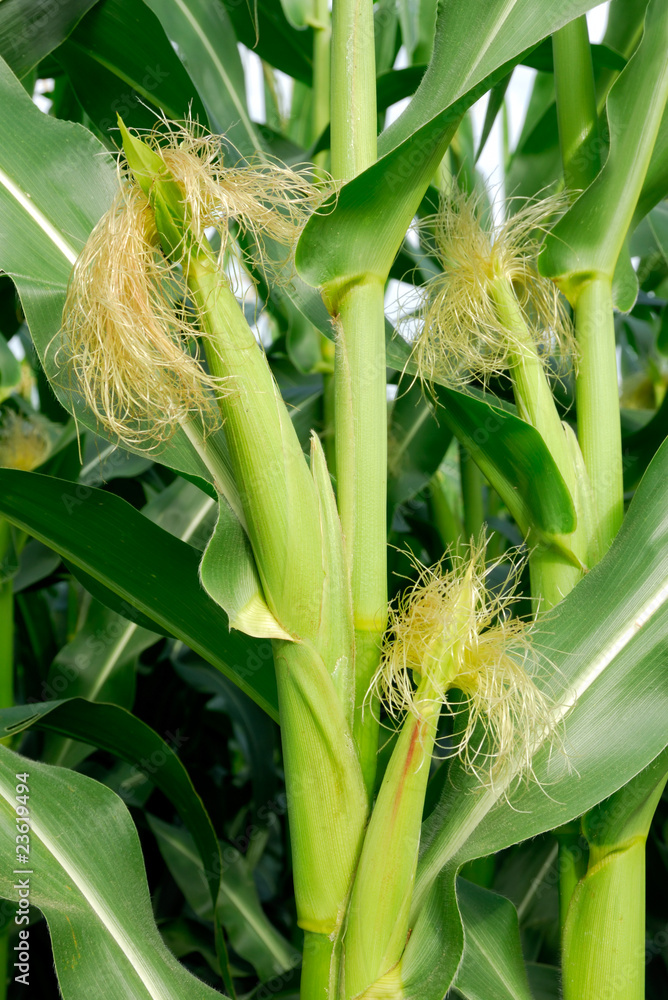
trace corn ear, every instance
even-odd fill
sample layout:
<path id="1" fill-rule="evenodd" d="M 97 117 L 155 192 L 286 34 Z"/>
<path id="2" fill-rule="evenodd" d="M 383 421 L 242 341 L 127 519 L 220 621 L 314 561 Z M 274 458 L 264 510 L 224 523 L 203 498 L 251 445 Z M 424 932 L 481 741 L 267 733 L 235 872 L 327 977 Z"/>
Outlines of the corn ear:
<path id="1" fill-rule="evenodd" d="M 319 517 L 315 487 L 292 424 L 266 360 L 215 257 L 205 240 L 195 241 L 184 194 L 158 153 L 120 124 L 126 158 L 133 175 L 154 210 L 156 227 L 164 254 L 181 262 L 204 336 L 206 356 L 213 377 L 230 381 L 230 391 L 218 399 L 249 538 L 268 606 L 284 634 L 299 638 L 315 639 L 319 627 L 321 570 Z"/>
<path id="2" fill-rule="evenodd" d="M 323 935 L 336 935 L 342 924 L 353 873 L 357 862 L 367 816 L 367 798 L 354 742 L 333 682 L 322 658 L 307 644 L 274 642 L 274 656 L 276 665 L 294 864 L 294 878 L 300 927 Z"/>
<path id="3" fill-rule="evenodd" d="M 230 379 L 231 390 L 219 402 L 253 552 L 268 605 L 283 629 L 295 638 L 316 641 L 319 632 L 322 571 L 320 520 L 315 487 L 293 425 L 262 350 L 257 344 L 240 307 L 211 255 L 199 253 L 188 260 L 187 279 L 201 315 L 207 338 L 207 356 L 212 374 Z"/>
<path id="4" fill-rule="evenodd" d="M 311 470 L 317 493 L 322 539 L 322 567 L 323 579 L 321 595 L 321 620 L 318 644 L 336 689 L 349 725 L 353 726 L 355 670 L 355 648 L 352 603 L 345 558 L 344 544 L 338 512 L 325 456 L 319 438 L 313 433 L 311 440 Z"/>
<path id="5" fill-rule="evenodd" d="M 418 857 L 423 807 L 440 705 L 431 701 L 419 719 L 409 713 L 405 721 L 386 771 L 366 835 L 349 906 L 345 942 L 345 997 L 385 995 L 383 980 L 399 962 L 407 940 L 412 893 Z"/>
<path id="6" fill-rule="evenodd" d="M 196 238 L 182 193 L 157 153 L 130 136 L 127 161 L 153 208 L 162 250 L 181 262 L 201 330 L 211 376 L 226 383 L 226 392 L 218 398 L 248 541 L 238 520 L 221 504 L 219 523 L 202 567 L 202 582 L 231 613 L 232 623 L 273 638 L 291 829 L 298 923 L 320 943 L 318 950 L 325 962 L 334 962 L 334 944 L 340 931 L 367 817 L 367 798 L 351 727 L 353 678 L 353 629 L 341 527 L 320 443 L 313 442 L 311 470 L 268 364 L 205 237 Z M 234 571 L 221 571 L 220 562 L 234 552 Z"/>

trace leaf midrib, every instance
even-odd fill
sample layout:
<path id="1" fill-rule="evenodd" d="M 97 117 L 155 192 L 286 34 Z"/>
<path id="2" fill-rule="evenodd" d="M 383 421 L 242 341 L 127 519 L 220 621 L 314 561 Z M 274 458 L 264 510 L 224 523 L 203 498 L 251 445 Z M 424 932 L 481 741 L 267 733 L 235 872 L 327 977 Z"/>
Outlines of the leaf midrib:
<path id="1" fill-rule="evenodd" d="M 45 848 L 76 886 L 85 902 L 97 918 L 121 952 L 126 956 L 136 974 L 153 1000 L 177 1000 L 159 975 L 146 964 L 144 955 L 135 945 L 132 937 L 125 932 L 113 913 L 91 884 L 85 875 L 57 846 L 32 813 L 30 818 L 31 834 L 37 837 Z M 3 782 L 0 780 L 0 794 L 11 808 L 14 804 L 12 788 L 8 794 Z"/>

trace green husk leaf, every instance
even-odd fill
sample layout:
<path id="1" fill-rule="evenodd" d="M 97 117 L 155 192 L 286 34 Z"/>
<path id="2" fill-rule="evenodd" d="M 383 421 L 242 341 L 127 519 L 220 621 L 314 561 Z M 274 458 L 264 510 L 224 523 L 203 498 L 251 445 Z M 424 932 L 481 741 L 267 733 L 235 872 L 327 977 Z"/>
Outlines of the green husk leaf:
<path id="1" fill-rule="evenodd" d="M 224 609 L 228 616 L 230 627 L 255 637 L 281 639 L 292 641 L 292 637 L 282 629 L 272 614 L 266 602 L 248 538 L 238 519 L 231 510 L 224 498 L 220 497 L 217 524 L 205 551 L 200 566 L 200 577 L 203 587 L 212 599 Z"/>

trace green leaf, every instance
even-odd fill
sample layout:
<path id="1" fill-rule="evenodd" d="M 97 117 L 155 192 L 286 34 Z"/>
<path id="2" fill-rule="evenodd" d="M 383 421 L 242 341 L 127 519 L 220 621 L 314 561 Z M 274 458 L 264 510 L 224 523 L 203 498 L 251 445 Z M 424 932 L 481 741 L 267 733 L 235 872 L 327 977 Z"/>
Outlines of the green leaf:
<path id="1" fill-rule="evenodd" d="M 159 636 L 153 631 L 141 627 L 137 620 L 128 620 L 129 607 L 124 615 L 118 614 L 94 600 L 90 600 L 84 619 L 73 639 L 60 650 L 51 667 L 42 695 L 47 701 L 57 697 L 80 697 L 88 700 L 112 702 L 128 709 L 132 707 L 135 690 L 135 662 L 140 653 L 155 643 Z M 211 499 L 186 481 L 178 479 L 150 500 L 142 510 L 143 515 L 183 541 L 194 544 L 203 529 L 207 531 L 207 520 L 216 507 Z M 46 747 L 44 759 L 50 763 L 73 767 L 86 756 L 86 749 L 75 746 L 68 739 L 52 738 Z"/>
<path id="2" fill-rule="evenodd" d="M 104 134 L 115 128 L 117 115 L 121 115 L 128 124 L 140 128 L 150 128 L 156 125 L 155 111 L 161 111 L 172 120 L 184 120 L 190 110 L 192 116 L 207 125 L 206 113 L 199 94 L 171 45 L 157 18 L 145 5 L 134 0 L 102 0 L 85 16 L 66 42 L 58 49 L 57 57 L 64 67 L 80 102 L 88 115 Z"/>
<path id="3" fill-rule="evenodd" d="M 659 447 L 668 436 L 668 395 L 666 395 L 659 408 L 654 415 L 646 424 L 636 431 L 624 436 L 622 443 L 623 451 L 624 485 L 625 490 L 631 490 L 637 485 Z"/>
<path id="4" fill-rule="evenodd" d="M 511 81 L 512 76 L 512 72 L 501 80 L 491 89 L 486 110 L 482 131 L 475 156 L 475 162 L 477 162 L 485 146 L 493 128 L 498 115 L 504 105 L 506 92 Z"/>
<path id="5" fill-rule="evenodd" d="M 528 48 L 596 4 L 589 0 L 546 0 L 538 7 L 530 0 L 486 0 L 473 9 L 455 0 L 445 0 L 439 6 L 432 59 L 416 93 L 405 112 L 380 136 L 378 149 L 380 160 L 341 188 L 335 208 L 328 213 L 310 218 L 297 247 L 297 267 L 303 279 L 314 286 L 325 286 L 336 309 L 336 294 L 347 283 L 372 275 L 385 281 L 397 250 L 465 110 L 487 90 L 506 76 Z"/>
<path id="6" fill-rule="evenodd" d="M 650 211 L 656 205 L 668 195 L 668 108 L 664 113 L 652 153 L 652 157 L 647 171 L 640 196 L 635 211 L 631 229 L 635 229 L 638 224 Z"/>
<path id="7" fill-rule="evenodd" d="M 83 463 L 78 476 L 80 482 L 89 486 L 97 486 L 117 478 L 135 478 L 152 466 L 152 458 L 146 455 L 142 456 L 133 453 L 113 444 L 109 444 L 105 439 L 91 433 L 87 433 L 85 438 L 83 454 Z"/>
<path id="8" fill-rule="evenodd" d="M 309 20 L 312 15 L 312 3 L 308 0 L 281 0 L 281 5 L 288 21 L 295 29 L 302 29 L 308 26 Z"/>
<path id="9" fill-rule="evenodd" d="M 572 533 L 576 526 L 576 514 L 569 490 L 540 434 L 532 426 L 506 410 L 472 396 L 439 386 L 436 393 L 443 406 L 443 420 L 463 445 L 509 509 L 523 533 L 528 534 L 533 528 L 539 537 L 548 540 L 551 536 Z"/>
<path id="10" fill-rule="evenodd" d="M 437 401 L 436 418 L 444 423 L 469 451 L 473 459 L 504 501 L 523 532 L 533 527 L 539 536 L 546 536 L 571 533 L 576 525 L 575 511 L 569 491 L 547 447 L 538 431 L 511 411 L 470 393 L 460 392 L 438 384 L 433 390 Z M 416 365 L 411 361 L 408 345 L 396 335 L 387 346 L 387 363 L 399 370 L 414 374 Z"/>
<path id="11" fill-rule="evenodd" d="M 533 1000 L 561 1000 L 562 994 L 561 990 L 560 971 L 558 967 L 537 963 L 527 963 L 527 969 Z"/>
<path id="12" fill-rule="evenodd" d="M 452 438 L 452 432 L 443 418 L 443 412 L 430 404 L 420 386 L 416 384 L 406 391 L 400 390 L 392 409 L 388 447 L 388 505 L 391 510 L 416 495 L 428 482 L 440 464 Z"/>
<path id="13" fill-rule="evenodd" d="M 207 110 L 212 130 L 225 136 L 244 156 L 263 146 L 258 127 L 250 119 L 246 103 L 244 75 L 236 39 L 228 13 L 222 3 L 212 3 L 207 0 L 145 0 L 161 24 L 198 89 Z"/>
<path id="14" fill-rule="evenodd" d="M 639 199 L 668 97 L 668 65 L 664 56 L 668 45 L 668 7 L 660 0 L 649 0 L 642 41 L 611 89 L 606 104 L 610 138 L 608 157 L 597 177 L 547 235 L 540 257 L 541 271 L 559 284 L 571 301 L 575 302 L 581 285 L 599 273 L 612 278 Z M 637 287 L 634 276 L 619 301 L 620 308 L 629 309 L 633 304 Z M 633 157 L 627 154 L 633 148 Z"/>
<path id="15" fill-rule="evenodd" d="M 28 760 L 0 745 L 0 848 L 5 858 L 16 856 L 16 775 L 27 771 L 30 794 L 30 874 L 14 875 L 7 864 L 0 870 L 0 894 L 18 903 L 18 879 L 29 879 L 30 906 L 38 907 L 47 917 L 60 987 L 66 1000 L 87 1000 L 98 994 L 101 981 L 108 1000 L 219 1000 L 220 994 L 196 979 L 168 952 L 155 925 L 137 831 L 124 804 L 112 790 L 78 773 Z"/>
<path id="16" fill-rule="evenodd" d="M 295 966 L 299 961 L 299 955 L 273 926 L 262 909 L 254 881 L 245 859 L 231 844 L 221 843 L 221 851 L 224 863 L 219 895 L 215 907 L 216 915 L 225 928 L 231 945 L 240 956 L 250 962 L 261 979 L 269 979 Z M 150 815 L 148 820 L 164 859 L 187 901 L 201 919 L 213 920 L 214 909 L 208 892 L 201 861 L 191 836 L 186 830 L 168 824 Z"/>
<path id="17" fill-rule="evenodd" d="M 197 551 L 151 522 L 118 497 L 96 489 L 78 487 L 68 482 L 31 473 L 0 469 L 0 509 L 5 517 L 60 553 L 64 557 L 158 625 L 184 642 L 228 676 L 277 720 L 277 699 L 270 643 L 253 640 L 241 633 L 229 631 L 226 615 L 203 591 L 199 584 Z"/>
<path id="18" fill-rule="evenodd" d="M 63 407 L 74 412 L 80 425 L 98 431 L 95 422 L 77 394 L 58 383 L 54 356 L 71 269 L 91 230 L 110 205 L 117 189 L 116 167 L 102 144 L 81 126 L 51 118 L 38 110 L 4 62 L 0 60 L 0 131 L 4 139 L 0 147 L 0 267 L 14 279 L 39 359 Z M 192 442 L 180 428 L 169 442 L 153 451 L 151 455 L 174 469 L 213 482 L 215 477 L 208 466 L 226 463 L 226 448 L 222 431 L 208 436 L 204 442 L 193 427 Z M 222 481 L 219 490 L 229 495 Z"/>
<path id="19" fill-rule="evenodd" d="M 135 662 L 140 653 L 158 640 L 159 636 L 140 627 L 117 614 L 95 600 L 91 599 L 84 619 L 74 638 L 59 651 L 49 671 L 43 695 L 47 700 L 65 697 L 78 697 L 93 701 L 111 702 L 127 709 L 132 707 L 135 691 Z M 76 766 L 70 758 L 53 757 L 53 748 L 45 758 L 48 762 L 71 767 Z"/>
<path id="20" fill-rule="evenodd" d="M 20 78 L 24 77 L 69 35 L 83 16 L 98 0 L 61 0 L 54 4 L 52 0 L 11 0 L 0 5 L 0 55 Z"/>
<path id="21" fill-rule="evenodd" d="M 378 112 L 385 110 L 393 104 L 413 95 L 418 87 L 426 69 L 425 65 L 416 65 L 400 69 L 392 69 L 379 74 L 376 81 L 377 87 L 376 96 Z"/>
<path id="22" fill-rule="evenodd" d="M 383 155 L 417 132 L 500 67 L 523 55 L 530 48 L 568 22 L 597 4 L 583 0 L 545 0 L 538 7 L 530 0 L 486 0 L 472 9 L 454 0 L 446 0 L 439 5 L 432 58 L 417 94 L 407 109 L 383 134 L 380 141 L 379 153 Z"/>
<path id="23" fill-rule="evenodd" d="M 626 58 L 620 52 L 606 44 L 590 44 L 592 63 L 595 69 L 612 69 L 621 71 L 626 64 Z M 552 39 L 548 38 L 538 46 L 526 53 L 522 60 L 523 64 L 542 72 L 553 73 L 554 67 Z M 643 0 L 646 6 L 647 0 Z"/>
<path id="24" fill-rule="evenodd" d="M 668 633 L 668 516 L 665 505 L 665 479 L 668 472 L 668 442 L 664 443 L 644 476 L 619 533 L 608 554 L 544 620 L 538 622 L 533 636 L 538 685 L 552 698 L 564 722 L 563 752 L 545 742 L 533 756 L 531 781 L 513 786 L 510 779 L 481 790 L 477 779 L 464 773 L 454 761 L 439 804 L 425 822 L 418 896 L 438 870 L 452 858 L 460 862 L 488 854 L 572 820 L 621 787 L 652 761 L 666 746 L 665 714 L 668 708 L 668 677 L 663 666 Z"/>
<path id="25" fill-rule="evenodd" d="M 425 902 L 422 922 L 413 929 L 401 961 L 401 977 L 405 1000 L 442 1000 L 458 969 L 464 946 L 464 936 L 455 887 L 455 879 L 449 870 L 445 870 L 440 876 Z"/>
<path id="26" fill-rule="evenodd" d="M 612 49 L 628 57 L 636 47 L 642 34 L 643 21 L 648 0 L 615 0 L 610 4 L 603 43 Z"/>
<path id="27" fill-rule="evenodd" d="M 510 162 L 506 177 L 507 190 L 522 198 L 539 196 L 539 192 L 553 183 L 555 177 L 560 175 L 562 168 L 558 136 L 558 125 L 555 98 L 554 77 L 550 74 L 539 73 L 535 80 L 522 134 Z"/>
<path id="28" fill-rule="evenodd" d="M 134 766 L 168 797 L 193 837 L 201 858 L 211 900 L 217 899 L 221 872 L 221 863 L 218 844 L 210 818 L 192 784 L 190 777 L 176 753 L 189 738 L 179 731 L 167 734 L 169 742 L 165 741 L 147 725 L 124 709 L 114 705 L 97 704 L 78 698 L 71 698 L 64 701 L 46 702 L 0 710 L 0 733 L 12 735 L 32 726 L 79 740 L 114 754 Z"/>
<path id="29" fill-rule="evenodd" d="M 513 904 L 505 897 L 460 878 L 457 882 L 457 898 L 464 929 L 464 952 L 454 983 L 458 991 L 469 1000 L 487 1000 L 490 996 L 497 1000 L 532 1000 L 521 948 L 517 912 Z"/>
<path id="30" fill-rule="evenodd" d="M 297 30 L 288 22 L 281 4 L 275 0 L 255 0 L 253 4 L 240 3 L 235 0 L 225 0 L 224 5 L 233 24 L 237 39 L 273 67 L 302 82 L 310 87 L 312 82 L 313 29 Z"/>
<path id="31" fill-rule="evenodd" d="M 455 881 L 451 869 L 446 869 L 437 880 L 425 904 L 424 917 L 413 930 L 401 963 L 402 984 L 406 1000 L 440 1000 L 450 984 L 467 1000 L 532 1000 L 521 948 L 517 912 L 513 903 L 505 897 L 460 878 Z"/>
<path id="32" fill-rule="evenodd" d="M 276 811 L 283 808 L 276 801 L 277 774 L 273 764 L 277 742 L 277 729 L 273 721 L 246 695 L 221 673 L 188 650 L 184 650 L 174 662 L 174 669 L 181 679 L 197 692 L 213 695 L 206 705 L 207 712 L 224 712 L 231 719 L 237 741 L 242 749 L 250 769 L 250 777 L 253 789 L 254 820 L 258 826 L 265 828 L 274 820 Z"/>
<path id="33" fill-rule="evenodd" d="M 412 62 L 415 49 L 418 45 L 420 24 L 419 23 L 420 14 L 419 5 L 412 0 L 399 0 L 398 7 L 399 23 L 401 27 L 402 44 L 407 53 L 409 62 Z"/>
<path id="34" fill-rule="evenodd" d="M 668 677 L 665 670 L 665 650 L 668 637 L 668 515 L 665 506 L 665 478 L 668 471 L 668 442 L 664 443 L 641 483 L 619 534 L 606 556 L 536 628 L 534 638 L 535 681 L 553 700 L 558 717 L 564 719 L 563 750 L 545 740 L 533 756 L 531 777 L 524 783 L 513 783 L 512 768 L 491 787 L 464 770 L 456 757 L 444 777 L 439 802 L 424 822 L 411 921 L 413 929 L 402 963 L 402 978 L 407 995 L 419 1000 L 440 1000 L 454 978 L 461 952 L 452 915 L 448 915 L 447 901 L 453 899 L 455 874 L 466 861 L 482 857 L 573 820 L 616 791 L 647 766 L 666 746 L 665 718 L 668 711 Z M 449 935 L 447 952 L 439 943 L 440 928 Z"/>

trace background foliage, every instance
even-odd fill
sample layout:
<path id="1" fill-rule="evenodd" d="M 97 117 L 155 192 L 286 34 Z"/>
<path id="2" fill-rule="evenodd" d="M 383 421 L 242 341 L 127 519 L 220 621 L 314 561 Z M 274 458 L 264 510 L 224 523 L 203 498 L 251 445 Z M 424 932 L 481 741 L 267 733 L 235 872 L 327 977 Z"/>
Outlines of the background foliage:
<path id="1" fill-rule="evenodd" d="M 35 788 L 68 813 L 68 789 L 81 787 L 97 799 L 98 827 L 81 815 L 81 857 L 106 828 L 110 844 L 96 856 L 123 860 L 113 891 L 142 880 L 140 847 L 149 884 L 141 905 L 152 910 L 164 947 L 211 988 L 260 997 L 297 994 L 301 945 L 291 886 L 289 839 L 270 645 L 228 630 L 225 614 L 201 592 L 196 569 L 215 522 L 215 507 L 202 465 L 177 435 L 160 454 L 131 455 L 103 438 L 82 411 L 78 429 L 44 376 L 73 260 L 112 195 L 114 167 L 99 153 L 117 148 L 116 113 L 136 129 L 152 126 L 156 112 L 178 120 L 190 114 L 229 139 L 243 156 L 261 148 L 294 163 L 327 149 L 328 137 L 311 126 L 313 26 L 299 2 L 214 0 L 6 0 L 0 7 L 0 102 L 3 252 L 0 286 L 0 400 L 17 414 L 37 411 L 50 422 L 51 452 L 35 473 L 0 470 L 1 510 L 15 523 L 0 571 L 13 585 L 17 707 L 0 713 L 5 742 L 29 758 Z M 429 565 L 441 557 L 447 544 L 487 521 L 492 552 L 502 555 L 528 522 L 547 534 L 568 530 L 555 469 L 528 424 L 519 428 L 507 383 L 494 383 L 495 409 L 476 394 L 463 400 L 439 386 L 449 417 L 416 386 L 397 389 L 406 346 L 394 341 L 389 349 L 389 563 L 394 594 L 415 571 L 407 552 Z M 387 108 L 418 91 L 408 113 L 384 135 L 381 151 L 401 177 L 403 144 L 419 132 L 424 151 L 449 114 L 453 138 L 442 171 L 489 200 L 467 107 L 490 90 L 483 144 L 497 114 L 508 130 L 504 95 L 515 64 L 537 69 L 519 142 L 506 148 L 505 189 L 529 197 L 555 182 L 560 169 L 551 50 L 546 35 L 590 4 L 514 4 L 526 41 L 519 52 L 509 23 L 484 66 L 472 65 L 477 38 L 462 19 L 448 44 L 437 34 L 436 57 L 453 61 L 437 87 L 429 85 L 434 4 L 378 1 L 374 10 L 381 129 Z M 640 291 L 632 310 L 616 316 L 628 501 L 668 431 L 668 208 L 662 194 L 632 234 L 629 249 Z M 493 906 L 526 960 L 534 1000 L 558 998 L 558 835 L 535 828 L 533 838 L 484 857 L 485 825 L 456 883 L 462 917 L 472 925 Z M 247 303 L 304 447 L 311 427 L 325 433 L 324 391 L 330 364 L 321 331 L 332 335 L 319 296 L 301 284 L 269 294 L 261 282 Z M 668 992 L 668 802 L 660 803 L 648 839 L 647 998 L 658 1000 Z M 616 2 L 603 43 L 593 48 L 597 82 L 625 66 L 628 22 L 644 4 Z M 411 232 L 392 266 L 387 299 L 421 285 L 437 266 L 425 245 Z M 501 996 L 488 941 L 472 939 L 454 997 Z M 32 989 L 45 1000 L 59 996 L 46 927 L 34 909 Z M 265 120 L 251 118 L 238 42 L 253 48 L 262 62 Z M 320 255 L 316 232 L 312 264 L 322 278 L 355 267 L 353 243 Z M 397 197 L 396 220 L 386 219 L 387 230 L 434 206 L 432 188 L 421 204 Z M 474 448 L 489 480 L 461 465 L 454 434 Z M 610 603 L 638 582 L 620 554 Z M 432 808 L 447 785 L 446 765 L 436 760 L 428 798 Z M 573 391 L 567 375 L 556 389 L 562 416 L 573 421 Z M 71 777 L 43 778 L 37 761 L 75 769 Z M 526 997 L 521 970 L 506 996 Z M 136 828 L 126 823 L 108 789 L 126 804 Z M 29 102 L 36 91 L 49 98 L 46 113 Z M 351 212 L 368 196 L 350 185 Z M 2 755 L 0 782 L 13 775 Z M 28 203 L 12 196 L 12 184 L 27 193 Z M 3 902 L 2 915 L 12 921 L 14 905 Z M 613 715 L 624 739 L 624 712 Z M 21 985 L 11 984 L 8 997 L 21 997 Z M 58 964 L 64 991 L 69 972 Z M 45 888 L 44 913 L 54 904 Z M 407 66 L 394 69 L 400 50 Z M 345 227 L 348 201 L 339 206 Z M 533 24 L 528 7 L 541 8 Z"/>

